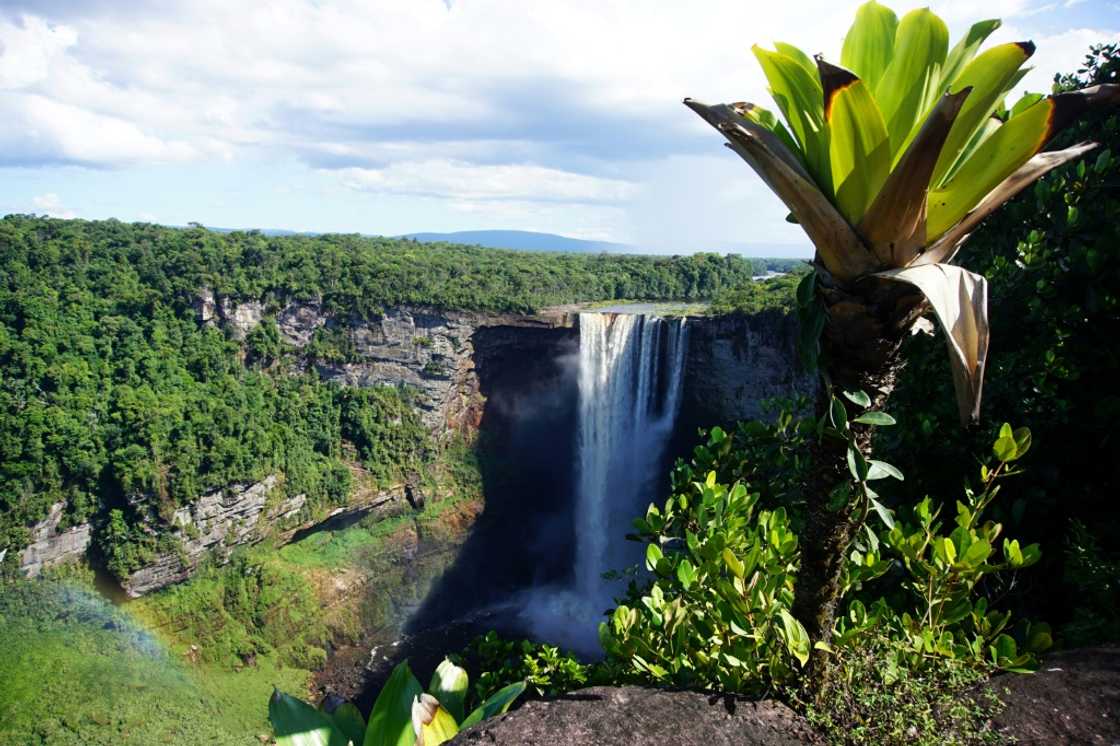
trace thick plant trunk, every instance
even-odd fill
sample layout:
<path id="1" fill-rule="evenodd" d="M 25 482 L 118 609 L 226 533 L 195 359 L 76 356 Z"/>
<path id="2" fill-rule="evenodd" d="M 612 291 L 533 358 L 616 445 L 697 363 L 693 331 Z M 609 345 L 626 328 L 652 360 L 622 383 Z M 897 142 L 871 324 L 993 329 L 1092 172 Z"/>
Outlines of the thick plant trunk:
<path id="1" fill-rule="evenodd" d="M 823 292 L 830 317 L 821 340 L 823 375 L 839 397 L 841 391 L 863 391 L 871 398 L 871 409 L 882 410 L 893 390 L 902 365 L 900 349 L 905 331 L 920 311 L 921 298 L 908 291 L 881 284 L 867 288 L 859 295 L 832 289 Z M 797 580 L 793 614 L 804 625 L 813 643 L 830 641 L 841 596 L 844 565 L 858 527 L 854 501 L 833 499 L 836 490 L 852 483 L 847 463 L 847 443 L 835 438 L 822 438 L 811 445 L 811 466 L 806 487 L 806 521 L 800 542 L 801 564 Z M 812 697 L 821 694 L 827 686 L 831 671 L 832 655 L 813 649 L 805 682 Z M 856 445 L 866 454 L 870 452 L 872 433 L 871 427 L 852 423 Z M 817 417 L 825 416 L 831 401 L 828 386 L 820 387 L 816 405 Z M 854 407 L 845 400 L 851 414 Z"/>

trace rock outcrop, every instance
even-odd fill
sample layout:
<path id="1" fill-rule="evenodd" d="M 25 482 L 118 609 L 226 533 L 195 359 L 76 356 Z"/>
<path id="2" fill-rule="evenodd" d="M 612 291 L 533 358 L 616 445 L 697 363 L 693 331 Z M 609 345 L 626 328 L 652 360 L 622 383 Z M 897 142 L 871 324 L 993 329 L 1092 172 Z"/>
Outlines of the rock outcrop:
<path id="1" fill-rule="evenodd" d="M 171 522 L 176 527 L 170 538 L 179 545 L 176 551 L 161 553 L 149 564 L 130 575 L 122 584 L 129 596 L 136 597 L 187 578 L 192 574 L 204 558 L 212 554 L 224 562 L 234 547 L 260 541 L 274 525 L 298 516 L 306 498 L 300 495 L 280 500 L 271 499 L 280 480 L 277 476 L 271 475 L 258 482 L 246 485 L 237 484 L 205 493 L 190 505 L 176 510 Z"/>
<path id="2" fill-rule="evenodd" d="M 759 314 L 706 317 L 689 320 L 689 349 L 685 375 L 680 426 L 687 432 L 694 432 L 696 427 L 758 418 L 764 415 L 763 402 L 771 398 L 813 393 L 815 385 L 814 378 L 801 370 L 796 346 L 798 323 L 795 316 L 775 311 L 768 311 Z"/>
<path id="3" fill-rule="evenodd" d="M 738 746 L 746 743 L 761 746 L 795 746 L 824 743 L 805 720 L 784 705 L 773 701 L 752 701 L 729 696 L 628 687 L 596 687 L 573 692 L 553 700 L 528 702 L 518 709 L 465 730 L 452 740 L 451 744 L 488 744 L 516 746 L 601 746 L 607 744 L 672 744 L 676 746 Z"/>
<path id="4" fill-rule="evenodd" d="M 30 527 L 31 543 L 20 553 L 20 569 L 28 577 L 38 576 L 44 569 L 79 559 L 84 555 L 91 542 L 91 527 L 89 523 L 83 523 L 64 530 L 58 530 L 63 521 L 65 504 L 59 502 L 52 505 L 47 518 Z"/>

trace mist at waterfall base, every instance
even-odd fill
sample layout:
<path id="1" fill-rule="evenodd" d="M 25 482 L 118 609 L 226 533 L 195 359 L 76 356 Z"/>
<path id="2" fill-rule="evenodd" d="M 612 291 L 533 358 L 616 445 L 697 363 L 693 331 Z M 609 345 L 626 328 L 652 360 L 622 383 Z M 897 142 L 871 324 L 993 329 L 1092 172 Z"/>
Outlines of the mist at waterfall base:
<path id="1" fill-rule="evenodd" d="M 665 451 L 679 412 L 687 342 L 686 319 L 667 320 L 655 316 L 619 313 L 581 313 L 579 318 L 578 391 L 579 396 L 575 468 L 574 561 L 569 583 L 534 588 L 521 593 L 513 605 L 520 609 L 519 617 L 533 637 L 589 657 L 599 657 L 598 626 L 627 584 L 623 577 L 607 580 L 603 574 L 638 566 L 642 556 L 641 544 L 624 540 L 633 520 L 656 498 L 663 473 Z"/>

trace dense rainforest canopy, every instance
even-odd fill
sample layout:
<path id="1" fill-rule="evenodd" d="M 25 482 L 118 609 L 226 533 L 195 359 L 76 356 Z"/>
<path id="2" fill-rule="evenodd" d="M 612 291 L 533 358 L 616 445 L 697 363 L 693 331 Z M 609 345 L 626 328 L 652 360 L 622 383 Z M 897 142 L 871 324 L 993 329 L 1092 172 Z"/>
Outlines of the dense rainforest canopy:
<path id="1" fill-rule="evenodd" d="M 696 300 L 749 284 L 751 275 L 779 265 L 708 253 L 685 257 L 596 256 L 519 252 L 348 235 L 272 237 L 256 232 L 217 233 L 200 227 L 177 229 L 147 224 L 55 220 L 30 216 L 8 216 L 0 226 L 0 547 L 25 545 L 28 524 L 42 518 L 52 503 L 65 502 L 68 524 L 96 516 L 98 542 L 111 568 L 121 575 L 139 565 L 156 540 L 137 527 L 143 514 L 166 516 L 206 491 L 283 472 L 287 494 L 306 493 L 312 506 L 344 499 L 350 475 L 340 460 L 342 441 L 349 442 L 374 476 L 385 480 L 425 459 L 426 435 L 403 390 L 388 388 L 354 390 L 324 384 L 312 373 L 273 375 L 263 365 L 284 354 L 272 323 L 262 324 L 242 345 L 221 329 L 201 324 L 194 307 L 204 287 L 223 297 L 264 301 L 267 310 L 291 299 L 318 298 L 329 313 L 365 319 L 398 304 L 508 312 L 532 311 L 544 305 L 615 299 Z M 309 352 L 325 357 L 338 353 L 327 340 L 316 340 Z"/>

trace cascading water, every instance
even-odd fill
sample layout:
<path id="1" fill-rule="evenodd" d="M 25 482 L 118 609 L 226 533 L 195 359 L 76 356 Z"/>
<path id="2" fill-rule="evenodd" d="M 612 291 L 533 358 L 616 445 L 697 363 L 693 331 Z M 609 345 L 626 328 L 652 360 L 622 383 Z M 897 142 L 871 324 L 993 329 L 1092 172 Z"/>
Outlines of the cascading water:
<path id="1" fill-rule="evenodd" d="M 572 586 L 565 589 L 536 589 L 525 602 L 524 612 L 535 632 L 541 638 L 587 654 L 597 653 L 597 624 L 621 587 L 602 578 L 605 571 L 624 569 L 639 562 L 640 546 L 623 540 L 632 520 L 654 499 L 666 446 L 679 412 L 687 339 L 686 319 L 668 320 L 653 316 L 617 313 L 581 313 L 579 317 L 579 414 L 576 450 L 578 471 L 575 521 L 576 547 Z"/>

